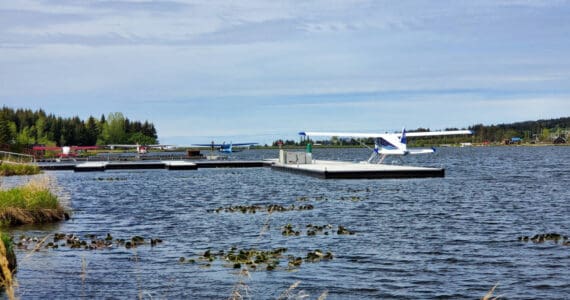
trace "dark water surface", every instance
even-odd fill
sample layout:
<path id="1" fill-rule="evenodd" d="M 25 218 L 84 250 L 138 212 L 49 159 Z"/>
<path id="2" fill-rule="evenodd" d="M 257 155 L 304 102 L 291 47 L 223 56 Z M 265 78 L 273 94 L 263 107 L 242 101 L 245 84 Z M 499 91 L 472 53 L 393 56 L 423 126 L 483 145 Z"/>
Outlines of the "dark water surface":
<path id="1" fill-rule="evenodd" d="M 196 171 L 113 171 L 88 173 L 48 172 L 56 178 L 73 211 L 72 219 L 61 224 L 38 228 L 19 228 L 13 231 L 16 238 L 23 233 L 40 237 L 57 232 L 105 236 L 108 232 L 117 238 L 129 238 L 136 235 L 163 239 L 163 243 L 155 247 L 144 245 L 134 249 L 116 248 L 90 251 L 64 247 L 33 252 L 17 250 L 19 269 L 17 273 L 18 295 L 22 298 L 138 298 L 152 299 L 204 298 L 227 299 L 238 282 L 243 281 L 248 289 L 239 293 L 254 299 L 275 299 L 296 282 L 301 282 L 290 294 L 291 298 L 306 296 L 313 300 L 328 291 L 328 299 L 415 299 L 428 298 L 449 299 L 480 298 L 498 282 L 496 295 L 517 299 L 568 299 L 570 295 L 570 247 L 549 241 L 544 243 L 518 242 L 517 236 L 555 232 L 570 236 L 570 147 L 487 147 L 483 148 L 443 148 L 435 155 L 406 157 L 404 162 L 415 165 L 446 167 L 446 177 L 429 179 L 359 180 L 324 180 L 273 171 L 268 168 L 236 169 L 203 169 Z M 250 272 L 249 278 L 237 275 L 237 271 L 217 260 L 208 268 L 203 263 L 181 264 L 178 257 L 196 258 L 207 250 L 229 250 L 232 246 L 263 249 L 288 248 L 286 255 L 305 256 L 308 251 L 319 249 L 333 252 L 334 260 L 313 263 L 305 262 L 296 270 L 287 271 L 287 259 L 282 260 L 277 270 Z M 210 212 L 217 207 L 252 204 L 313 205 L 314 210 L 253 214 Z M 316 149 L 313 156 L 323 159 L 367 159 L 367 149 Z M 309 224 L 344 226 L 357 234 L 306 236 L 304 227 Z M 257 159 L 278 157 L 276 151 L 252 150 L 236 154 L 237 158 Z M 301 236 L 282 236 L 281 227 L 289 223 L 303 231 Z"/>

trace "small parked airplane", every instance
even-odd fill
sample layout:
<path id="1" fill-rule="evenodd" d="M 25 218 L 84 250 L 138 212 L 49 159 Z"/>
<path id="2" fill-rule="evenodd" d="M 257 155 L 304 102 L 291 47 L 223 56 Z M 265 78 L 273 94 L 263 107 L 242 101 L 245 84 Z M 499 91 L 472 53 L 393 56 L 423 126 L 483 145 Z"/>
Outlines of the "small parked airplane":
<path id="1" fill-rule="evenodd" d="M 162 150 L 169 149 L 173 146 L 171 145 L 164 145 L 156 144 L 150 145 L 130 144 L 110 144 L 106 146 L 108 147 L 112 150 L 116 148 L 124 148 L 128 149 L 132 148 L 136 148 L 136 152 L 139 154 L 144 154 L 148 153 L 148 149 L 151 148 L 160 149 Z"/>
<path id="2" fill-rule="evenodd" d="M 53 146 L 33 146 L 32 150 L 33 150 L 35 154 L 39 156 L 43 156 L 45 151 L 54 151 L 59 152 L 57 157 L 61 158 L 76 157 L 77 155 L 77 151 L 90 150 L 96 150 L 100 148 L 97 146 L 65 146 L 61 147 Z"/>
<path id="3" fill-rule="evenodd" d="M 240 146 L 245 146 L 249 147 L 253 145 L 257 145 L 258 143 L 253 142 L 247 143 L 235 143 L 229 142 L 231 143 L 227 144 L 224 142 L 221 144 L 215 144 L 213 140 L 210 144 L 193 144 L 193 146 L 204 147 L 210 147 L 212 150 L 217 149 L 219 152 L 226 153 L 238 152 L 240 150 L 237 150 L 233 149 L 233 146 L 242 147 Z"/>
<path id="4" fill-rule="evenodd" d="M 392 155 L 424 154 L 436 152 L 434 148 L 407 148 L 407 137 L 421 137 L 434 136 L 457 135 L 469 135 L 474 132 L 467 130 L 439 131 L 429 132 L 413 132 L 407 133 L 404 128 L 401 133 L 361 133 L 339 132 L 300 132 L 300 136 L 329 136 L 359 138 L 373 138 L 375 144 L 373 152 L 368 160 L 368 163 L 376 163 L 381 164 L 387 156 Z"/>

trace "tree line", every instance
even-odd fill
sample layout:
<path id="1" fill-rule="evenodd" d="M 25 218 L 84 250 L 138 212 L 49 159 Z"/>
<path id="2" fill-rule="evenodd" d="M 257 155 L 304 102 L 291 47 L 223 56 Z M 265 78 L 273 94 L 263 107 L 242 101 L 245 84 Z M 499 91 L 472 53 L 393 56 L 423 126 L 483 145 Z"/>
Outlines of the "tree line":
<path id="1" fill-rule="evenodd" d="M 570 128 L 570 116 L 556 119 L 546 119 L 534 121 L 528 121 L 505 124 L 491 125 L 476 124 L 466 128 L 473 131 L 473 135 L 446 136 L 437 136 L 431 137 L 410 139 L 408 143 L 412 146 L 422 146 L 444 144 L 455 144 L 467 142 L 476 143 L 503 143 L 514 138 L 519 138 L 525 143 L 552 143 L 556 138 L 561 137 L 567 140 Z M 273 142 L 273 146 L 278 146 L 280 142 L 284 146 L 303 146 L 309 143 L 336 146 L 355 146 L 363 144 L 370 145 L 374 144 L 373 138 L 351 138 L 331 137 L 330 139 L 322 140 L 315 140 L 303 138 L 298 141 L 290 140 L 278 140 Z M 422 132 L 431 131 L 429 128 L 418 128 L 407 132 Z M 444 130 L 460 130 L 457 128 L 447 128 Z"/>
<path id="2" fill-rule="evenodd" d="M 85 146 L 115 144 L 154 144 L 158 143 L 156 130 L 153 124 L 146 121 L 132 121 L 119 112 L 109 113 L 106 118 L 104 114 L 98 119 L 92 116 L 86 120 L 82 120 L 78 116 L 65 118 L 49 114 L 42 110 L 33 111 L 29 109 L 15 109 L 4 107 L 0 111 L 0 145 L 13 151 L 21 150 L 32 145 L 61 146 Z"/>
<path id="3" fill-rule="evenodd" d="M 570 130 L 570 117 L 562 117 L 564 118 L 550 119 L 545 119 L 533 121 L 528 121 L 506 124 L 502 124 L 486 126 L 481 124 L 474 125 L 468 128 L 474 132 L 473 138 L 475 142 L 499 142 L 517 137 L 526 142 L 551 142 L 558 137 L 567 138 L 568 130 Z"/>

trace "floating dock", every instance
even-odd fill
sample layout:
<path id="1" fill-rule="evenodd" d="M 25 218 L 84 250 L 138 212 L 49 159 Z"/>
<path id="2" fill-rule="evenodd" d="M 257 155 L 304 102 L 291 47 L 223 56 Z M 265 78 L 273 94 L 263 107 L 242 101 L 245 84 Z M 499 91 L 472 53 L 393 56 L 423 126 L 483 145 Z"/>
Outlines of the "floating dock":
<path id="1" fill-rule="evenodd" d="M 274 170 L 310 176 L 325 179 L 377 179 L 400 178 L 414 178 L 445 177 L 445 172 L 443 168 L 434 168 L 394 165 L 359 163 L 346 162 L 340 161 L 312 160 L 311 163 L 299 164 L 290 162 L 285 164 L 275 160 L 258 161 L 200 160 L 191 162 L 182 160 L 164 161 L 112 161 L 102 162 L 98 161 L 88 162 L 44 163 L 38 164 L 41 170 L 69 170 L 77 172 L 88 172 L 112 170 L 137 170 L 150 169 L 183 170 L 195 170 L 203 168 L 249 168 L 270 167 Z"/>
<path id="2" fill-rule="evenodd" d="M 84 162 L 86 163 L 81 163 L 74 166 L 74 171 L 79 172 L 103 171 L 105 170 L 108 163 L 106 162 Z"/>
<path id="3" fill-rule="evenodd" d="M 41 170 L 68 170 L 78 172 L 87 172 L 111 170 L 132 170 L 155 169 L 180 170 L 196 170 L 200 168 L 236 168 L 269 167 L 272 163 L 265 161 L 227 161 L 223 160 L 215 161 L 194 161 L 174 160 L 172 161 L 130 161 L 126 162 L 120 161 L 104 161 L 82 162 L 50 163 L 40 163 L 39 166 Z"/>
<path id="4" fill-rule="evenodd" d="M 84 172 L 99 171 L 112 170 L 155 169 L 182 170 L 197 170 L 197 165 L 193 163 L 184 161 L 160 161 L 158 162 L 92 162 L 88 162 L 76 164 L 72 169 L 76 172 Z"/>
<path id="5" fill-rule="evenodd" d="M 311 176 L 324 179 L 378 179 L 401 178 L 417 178 L 442 177 L 446 176 L 443 168 L 434 168 L 394 165 L 359 163 L 336 161 L 314 160 L 309 164 L 285 164 L 275 161 L 271 168 L 275 170 Z"/>

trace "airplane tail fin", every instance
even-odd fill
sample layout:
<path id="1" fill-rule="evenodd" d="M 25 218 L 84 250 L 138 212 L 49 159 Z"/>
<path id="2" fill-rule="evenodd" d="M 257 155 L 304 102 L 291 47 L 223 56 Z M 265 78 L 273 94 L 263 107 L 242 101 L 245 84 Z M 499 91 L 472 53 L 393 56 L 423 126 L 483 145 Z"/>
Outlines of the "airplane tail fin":
<path id="1" fill-rule="evenodd" d="M 401 147 L 404 149 L 402 149 L 404 152 L 407 151 L 407 143 L 406 132 L 405 128 L 403 128 L 402 133 L 400 139 Z"/>

